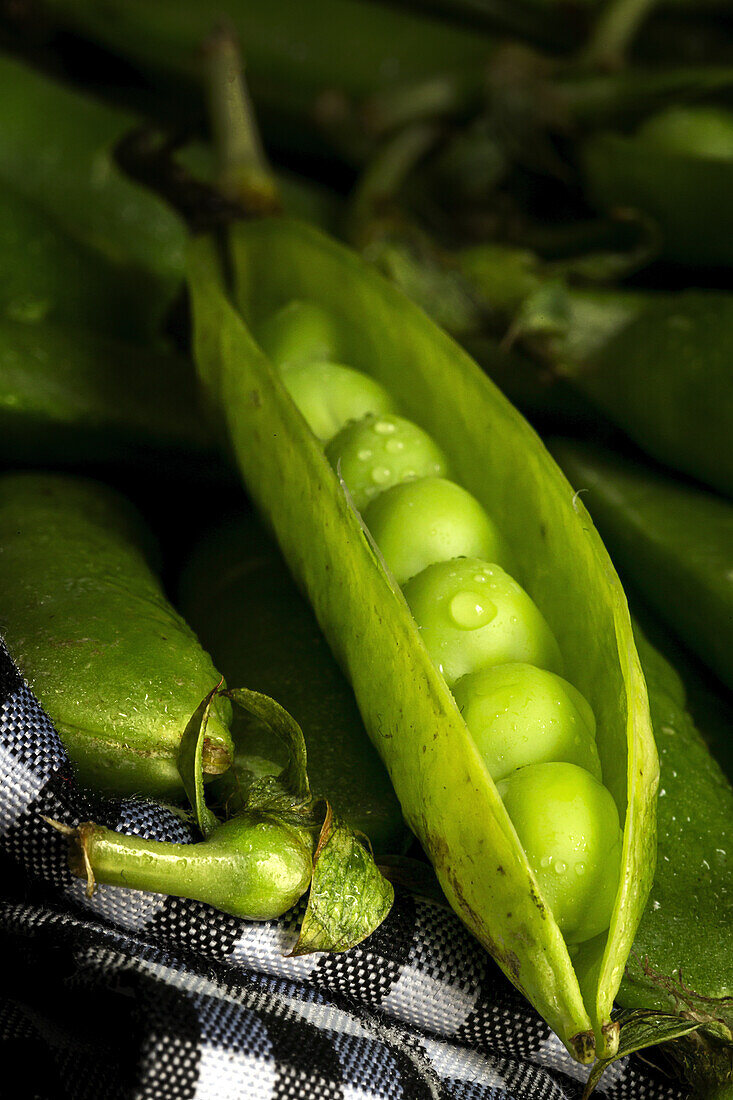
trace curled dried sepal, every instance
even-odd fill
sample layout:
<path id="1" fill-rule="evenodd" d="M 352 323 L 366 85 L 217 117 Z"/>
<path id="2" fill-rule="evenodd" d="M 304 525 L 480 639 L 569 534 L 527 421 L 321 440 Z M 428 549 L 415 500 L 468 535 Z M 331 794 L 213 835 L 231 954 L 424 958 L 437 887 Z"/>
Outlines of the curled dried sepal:
<path id="1" fill-rule="evenodd" d="M 346 825 L 334 817 L 331 808 L 327 802 L 325 817 L 314 856 L 314 866 L 308 903 L 297 942 L 291 954 L 297 956 L 319 951 L 343 952 L 361 942 L 379 926 L 390 911 L 394 898 L 393 887 L 384 877 L 375 863 L 367 843 Z"/>

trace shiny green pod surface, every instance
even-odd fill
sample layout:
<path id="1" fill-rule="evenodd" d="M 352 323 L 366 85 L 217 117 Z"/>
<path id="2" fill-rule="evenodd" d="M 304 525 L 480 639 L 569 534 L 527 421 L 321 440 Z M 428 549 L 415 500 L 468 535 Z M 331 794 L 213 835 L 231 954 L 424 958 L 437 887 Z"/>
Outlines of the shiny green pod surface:
<path id="1" fill-rule="evenodd" d="M 182 274 L 185 233 L 182 221 L 159 199 L 125 176 L 114 161 L 114 145 L 139 122 L 135 116 L 83 95 L 0 52 L 0 180 L 43 210 L 64 232 L 110 260 L 138 271 L 151 282 L 150 297 L 156 296 L 161 314 L 179 285 Z"/>
<path id="2" fill-rule="evenodd" d="M 407 831 L 386 771 L 366 734 L 350 686 L 335 663 L 306 599 L 298 592 L 276 546 L 252 514 L 234 518 L 203 537 L 186 562 L 180 582 L 180 607 L 230 684 L 247 682 L 254 689 L 278 699 L 301 726 L 307 747 L 309 776 L 313 794 L 327 796 L 336 814 L 368 836 L 376 853 L 395 852 L 404 848 Z M 243 713 L 235 711 L 232 730 L 236 745 L 246 753 L 270 757 L 277 751 L 264 728 L 245 722 Z"/>
<path id="3" fill-rule="evenodd" d="M 709 1015 L 711 1025 L 718 1016 L 733 1028 L 733 789 L 706 745 L 706 722 L 692 719 L 684 680 L 666 659 L 635 627 L 635 632 L 649 690 L 650 705 L 661 767 L 658 816 L 658 859 L 654 882 L 617 998 L 625 1008 L 657 1008 L 667 1010 L 674 1006 L 677 994 L 693 996 L 689 1006 Z"/>
<path id="4" fill-rule="evenodd" d="M 0 317 L 0 461 L 7 464 L 67 466 L 92 461 L 115 461 L 130 467 L 166 454 L 202 471 L 221 469 L 213 461 L 213 446 L 198 405 L 197 383 L 190 361 L 171 351 L 145 347 L 92 332 L 68 329 L 44 322 L 32 324 Z"/>
<path id="5" fill-rule="evenodd" d="M 688 291 L 675 294 L 622 294 L 612 291 L 577 290 L 570 293 L 571 323 L 566 334 L 550 343 L 550 352 L 562 374 L 647 453 L 671 468 L 695 477 L 729 496 L 733 496 L 733 449 L 730 445 L 730 426 L 733 421 L 733 385 L 728 354 L 733 338 L 733 295 L 710 291 Z"/>
<path id="6" fill-rule="evenodd" d="M 159 338 L 165 304 L 156 292 L 155 279 L 133 265 L 113 261 L 66 231 L 41 207 L 11 187 L 1 186 L 0 191 L 0 316 L 29 324 L 50 323 L 76 329 L 90 330 L 129 340 L 144 342 Z"/>
<path id="7" fill-rule="evenodd" d="M 326 637 L 352 683 L 365 726 L 385 762 L 407 820 L 427 850 L 452 906 L 582 1062 L 615 1047 L 618 1035 L 609 1014 L 653 872 L 657 765 L 644 686 L 622 589 L 587 514 L 535 434 L 468 357 L 421 313 L 352 253 L 305 226 L 281 218 L 235 226 L 229 237 L 236 278 L 236 307 L 228 296 L 215 249 L 206 238 L 193 243 L 190 261 L 197 359 L 204 386 L 226 425 L 246 484 L 273 528 L 290 567 L 307 592 Z M 605 783 L 616 804 L 624 830 L 620 880 L 608 934 L 599 948 L 598 978 L 583 996 L 565 941 L 543 897 L 503 803 L 445 683 L 431 660 L 400 591 L 385 571 L 339 478 L 250 332 L 278 307 L 298 298 L 312 299 L 331 312 L 338 325 L 338 359 L 375 377 L 445 453 L 456 480 L 480 502 L 505 535 L 516 559 L 515 576 L 531 595 L 558 640 L 568 677 L 589 702 L 598 721 L 598 748 Z"/>
<path id="8" fill-rule="evenodd" d="M 711 155 L 704 145 L 700 150 L 685 148 L 679 138 L 665 141 L 641 128 L 638 133 L 631 135 L 609 131 L 599 132 L 589 138 L 581 154 L 587 189 L 593 203 L 603 210 L 629 209 L 639 212 L 656 224 L 661 236 L 662 251 L 666 258 L 689 265 L 729 265 L 733 259 L 733 214 L 728 198 L 733 180 L 733 155 Z"/>
<path id="9" fill-rule="evenodd" d="M 169 604 L 143 553 L 146 536 L 139 518 L 123 498 L 97 482 L 48 474 L 5 474 L 0 480 L 0 587 L 3 593 L 0 631 L 15 661 L 54 723 L 83 783 L 100 789 L 169 797 L 183 793 L 176 762 L 179 742 L 195 709 L 222 678 L 188 626 Z M 204 768 L 211 775 L 225 771 L 232 759 L 228 704 L 217 701 L 210 717 L 204 749 Z"/>
<path id="10" fill-rule="evenodd" d="M 680 483 L 586 444 L 558 441 L 552 448 L 561 465 L 578 490 L 585 490 L 584 497 L 623 575 L 629 579 L 661 618 L 729 687 L 733 688 L 733 504 L 688 484 Z"/>

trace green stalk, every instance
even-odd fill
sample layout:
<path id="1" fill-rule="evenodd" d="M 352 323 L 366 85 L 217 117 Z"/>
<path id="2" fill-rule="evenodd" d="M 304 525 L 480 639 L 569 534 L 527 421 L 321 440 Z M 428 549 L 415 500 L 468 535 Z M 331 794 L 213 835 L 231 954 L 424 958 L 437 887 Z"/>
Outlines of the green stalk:
<path id="1" fill-rule="evenodd" d="M 309 829 L 291 826 L 273 818 L 251 813 L 237 816 L 216 829 L 208 839 L 192 845 L 184 845 L 124 835 L 90 822 L 74 828 L 48 820 L 49 824 L 69 837 L 70 867 L 75 876 L 87 879 L 87 896 L 92 896 L 97 882 L 199 900 L 237 917 L 255 920 L 275 919 L 291 907 L 307 889 L 312 873 L 312 838 Z"/>
<path id="2" fill-rule="evenodd" d="M 254 113 L 243 76 L 242 60 L 233 31 L 222 25 L 207 41 L 205 52 L 207 75 L 206 84 L 213 141 L 218 164 L 218 187 L 227 198 L 241 203 L 246 211 L 253 214 L 264 215 L 278 212 L 280 208 L 278 185 L 266 158 L 254 119 Z"/>
<path id="3" fill-rule="evenodd" d="M 600 14 L 589 39 L 580 56 L 582 63 L 589 68 L 615 68 L 621 65 L 636 33 L 653 8 L 658 4 L 658 0 L 611 0 Z"/>

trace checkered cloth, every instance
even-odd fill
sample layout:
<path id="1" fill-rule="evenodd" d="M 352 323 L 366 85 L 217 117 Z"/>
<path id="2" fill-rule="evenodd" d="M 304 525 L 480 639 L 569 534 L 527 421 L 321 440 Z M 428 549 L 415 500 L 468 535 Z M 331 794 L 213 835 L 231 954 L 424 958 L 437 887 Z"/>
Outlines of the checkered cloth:
<path id="1" fill-rule="evenodd" d="M 448 910 L 401 894 L 385 924 L 363 944 L 343 955 L 288 958 L 300 912 L 271 923 L 242 922 L 196 902 L 102 886 L 91 900 L 66 867 L 66 840 L 42 821 L 41 814 L 73 824 L 91 819 L 131 834 L 185 843 L 196 839 L 185 824 L 168 810 L 144 800 L 103 801 L 78 788 L 58 736 L 0 642 L 0 843 L 14 896 L 0 903 L 0 919 L 6 987 L 0 1006 L 0 1037 L 15 1066 L 22 1065 L 23 1088 L 13 1095 L 34 1100 L 229 1100 L 423 1100 L 507 1100 L 580 1098 L 587 1071 L 572 1061 L 551 1031 Z M 610 1100 L 680 1100 L 687 1095 L 676 1082 L 632 1058 L 610 1068 L 600 1092 Z M 14 979 L 11 961 L 21 961 Z"/>

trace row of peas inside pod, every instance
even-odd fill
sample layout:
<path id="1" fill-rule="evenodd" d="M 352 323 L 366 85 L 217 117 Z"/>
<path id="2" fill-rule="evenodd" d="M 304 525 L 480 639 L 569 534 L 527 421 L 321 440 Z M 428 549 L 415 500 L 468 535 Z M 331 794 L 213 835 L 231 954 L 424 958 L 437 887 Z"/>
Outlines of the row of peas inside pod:
<path id="1" fill-rule="evenodd" d="M 622 836 L 616 804 L 603 782 L 595 738 L 596 724 L 591 706 L 575 687 L 562 678 L 563 659 L 553 633 L 532 598 L 511 576 L 512 552 L 495 523 L 472 495 L 453 481 L 441 448 L 416 424 L 400 416 L 387 390 L 368 375 L 335 361 L 335 335 L 329 314 L 314 302 L 294 299 L 267 317 L 256 335 L 298 408 L 320 441 L 392 576 L 400 586 L 430 654 L 454 696 L 485 765 L 498 789 L 545 898 L 569 946 L 582 943 L 607 930 L 618 885 Z"/>

